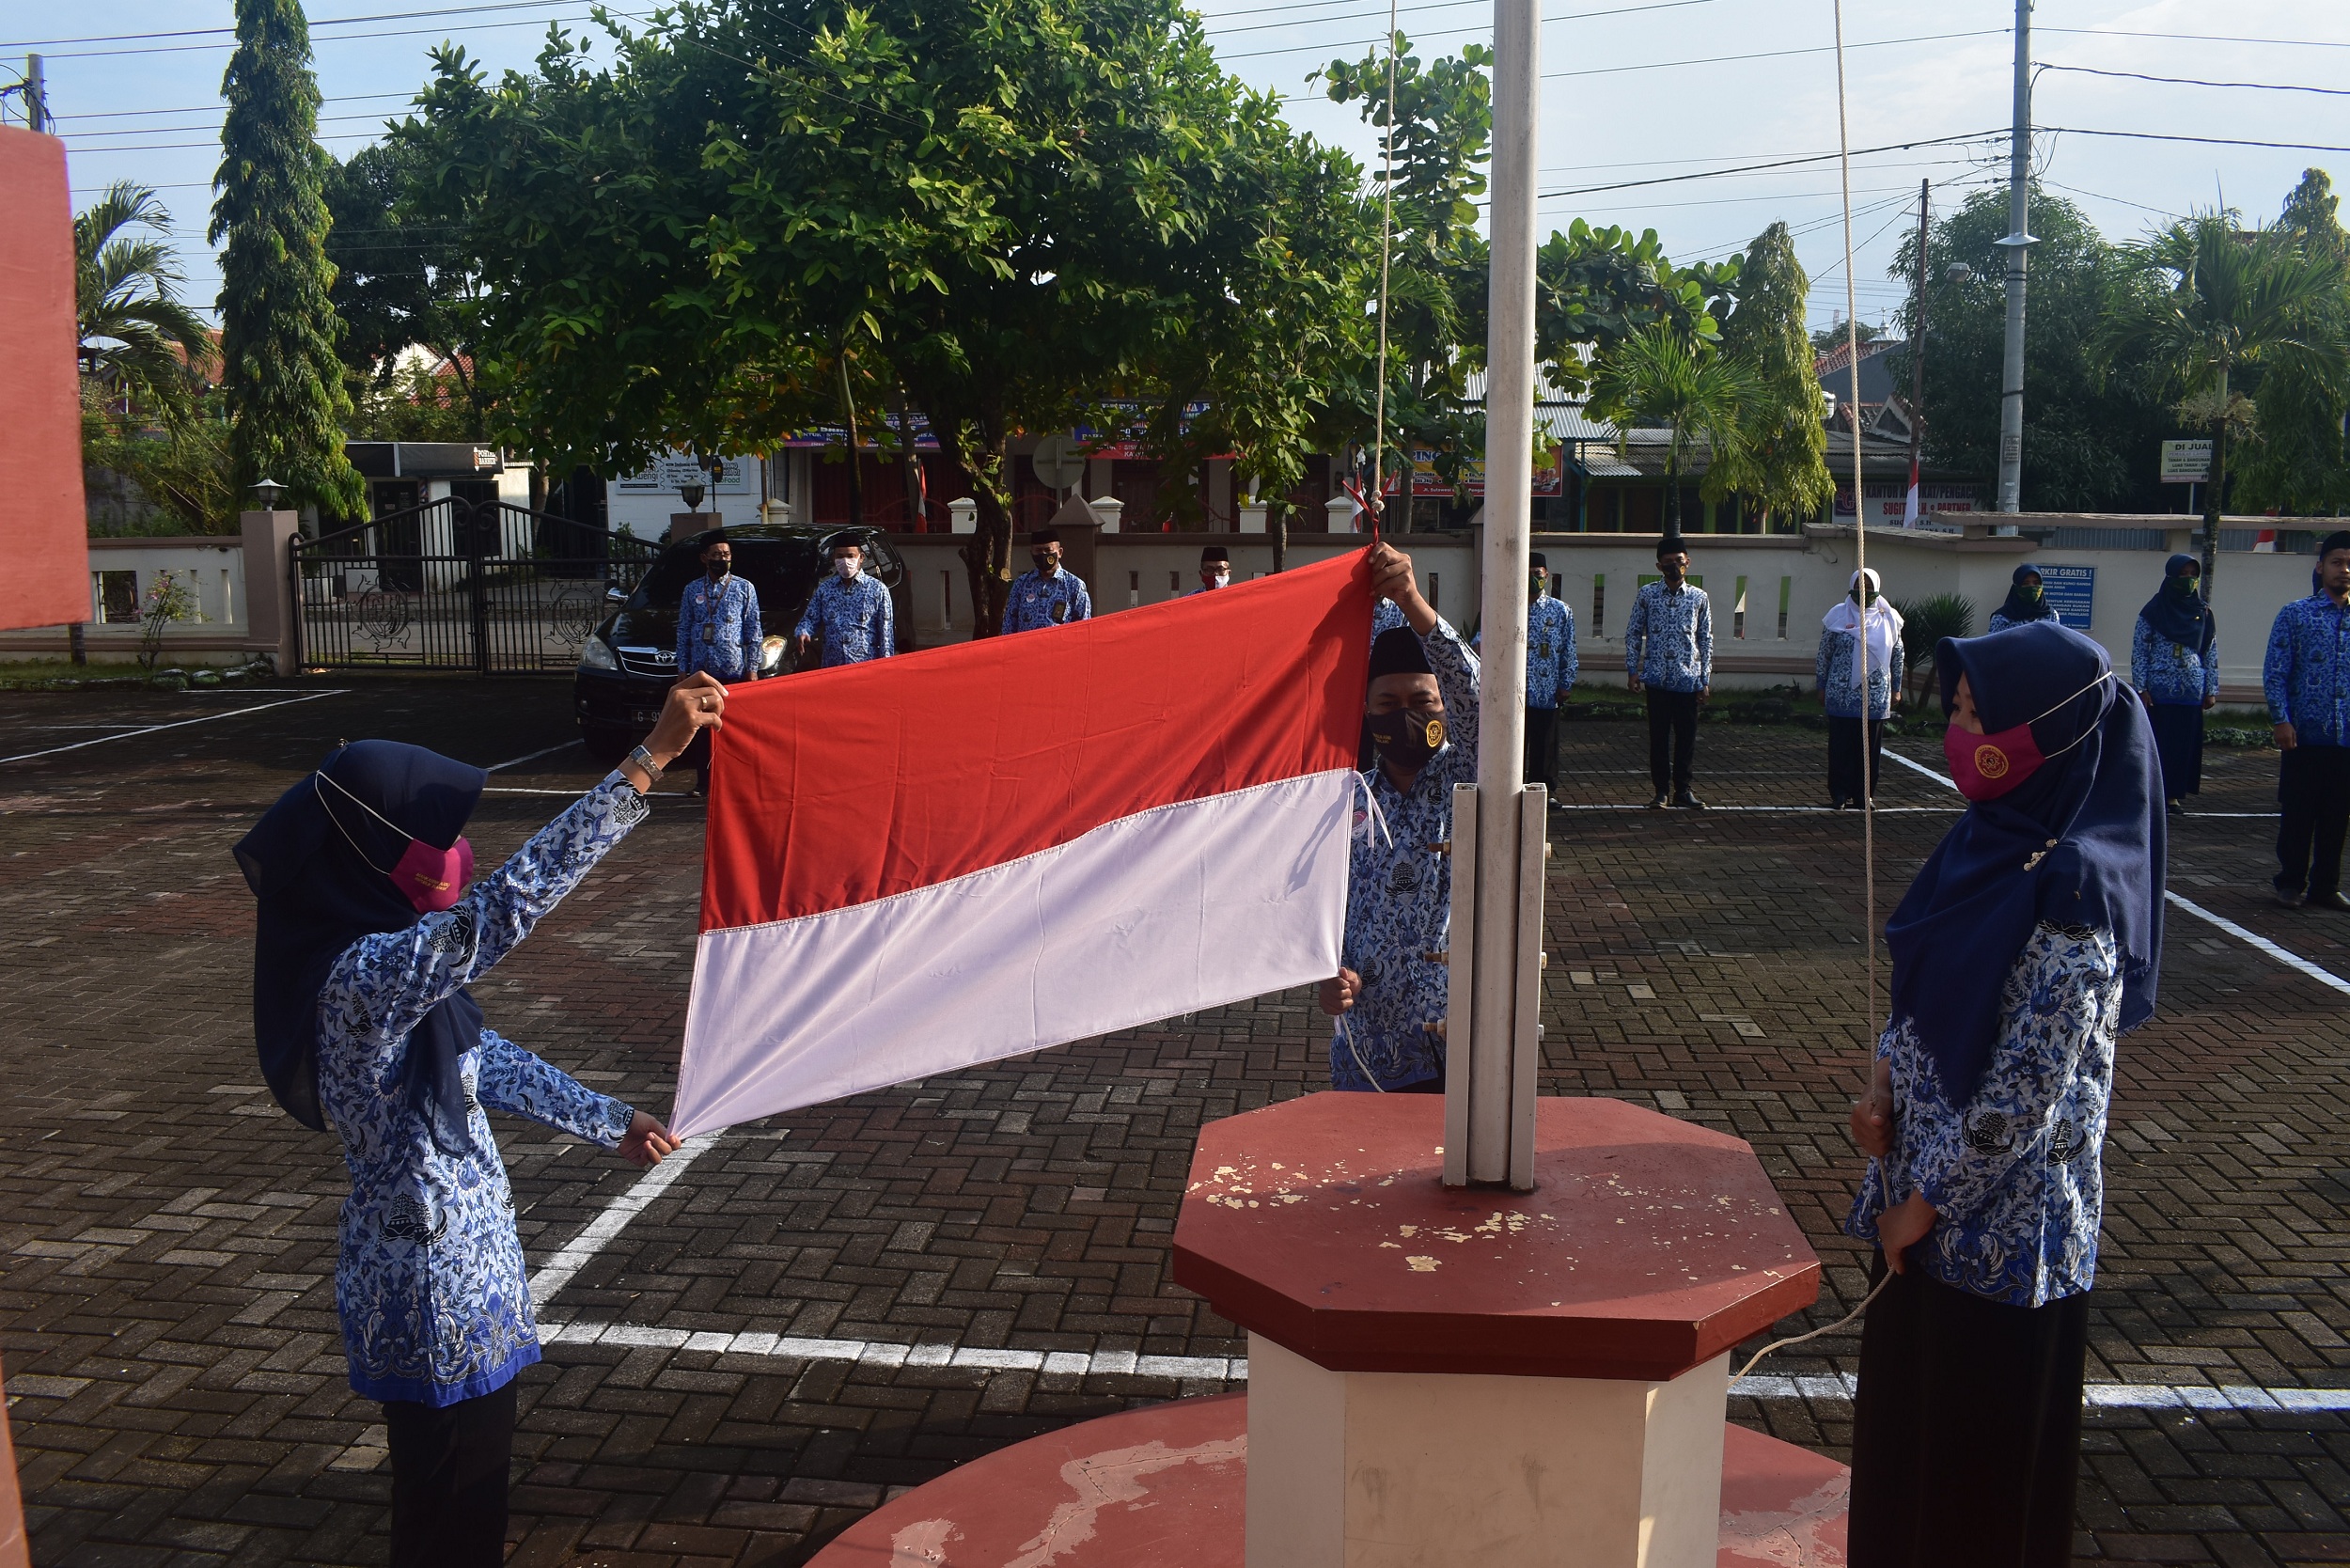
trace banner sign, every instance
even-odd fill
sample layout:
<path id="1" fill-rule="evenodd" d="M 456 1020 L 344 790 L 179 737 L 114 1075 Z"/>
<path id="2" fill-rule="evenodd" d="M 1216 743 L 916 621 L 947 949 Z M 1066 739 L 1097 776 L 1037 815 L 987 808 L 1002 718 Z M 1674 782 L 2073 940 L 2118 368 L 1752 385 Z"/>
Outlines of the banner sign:
<path id="1" fill-rule="evenodd" d="M 2063 627 L 2085 633 L 2092 628 L 2092 605 L 2096 567 L 2076 565 L 2042 565 L 2038 569 L 2042 576 L 2045 602 L 2057 614 Z"/>
<path id="2" fill-rule="evenodd" d="M 712 486 L 707 459 L 676 452 L 657 460 L 650 469 L 618 479 L 612 488 L 626 494 L 675 494 L 682 485 L 699 482 L 710 495 L 746 495 L 753 493 L 752 475 L 744 458 L 725 457 L 718 482 Z"/>
<path id="3" fill-rule="evenodd" d="M 2167 439 L 2160 443 L 2160 483 L 2208 483 L 2212 456 L 2212 441 L 2205 439 Z"/>
<path id="4" fill-rule="evenodd" d="M 1920 511 L 1927 514 L 1946 512 L 1967 513 L 1980 510 L 1980 487 L 1970 482 L 1921 481 L 1919 485 Z M 1870 523 L 1900 526 L 1906 514 L 1907 482 L 1905 478 L 1866 479 L 1864 489 Z M 1839 519 L 1850 519 L 1854 513 L 1851 484 L 1848 478 L 1838 485 L 1834 512 Z"/>

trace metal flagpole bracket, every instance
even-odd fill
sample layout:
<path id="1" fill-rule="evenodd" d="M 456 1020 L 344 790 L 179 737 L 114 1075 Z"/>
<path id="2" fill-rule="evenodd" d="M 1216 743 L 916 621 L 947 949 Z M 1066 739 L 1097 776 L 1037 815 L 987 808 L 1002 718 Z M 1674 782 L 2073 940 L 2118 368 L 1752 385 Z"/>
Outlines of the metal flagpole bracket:
<path id="1" fill-rule="evenodd" d="M 1478 787 L 1464 783 L 1453 786 L 1450 840 L 1446 852 L 1450 859 L 1449 932 L 1448 942 L 1448 1016 L 1444 1027 L 1446 1076 L 1443 1180 L 1446 1185 L 1460 1186 L 1469 1184 L 1469 1108 L 1471 1094 L 1477 881 Z"/>

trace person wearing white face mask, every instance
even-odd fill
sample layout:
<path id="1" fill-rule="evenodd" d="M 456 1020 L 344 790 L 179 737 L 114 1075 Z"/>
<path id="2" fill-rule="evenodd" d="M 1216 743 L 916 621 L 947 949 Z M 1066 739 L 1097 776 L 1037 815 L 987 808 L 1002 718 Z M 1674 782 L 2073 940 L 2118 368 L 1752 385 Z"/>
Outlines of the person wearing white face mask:
<path id="1" fill-rule="evenodd" d="M 1230 586 L 1231 574 L 1229 554 L 1225 547 L 1211 545 L 1202 549 L 1198 567 L 1199 586 L 1185 596 L 1194 596 Z"/>
<path id="2" fill-rule="evenodd" d="M 833 574 L 819 583 L 795 628 L 796 650 L 803 662 L 811 642 L 821 637 L 822 668 L 887 657 L 894 653 L 894 609 L 887 588 L 864 572 L 864 553 L 858 541 L 843 538 L 829 546 Z"/>

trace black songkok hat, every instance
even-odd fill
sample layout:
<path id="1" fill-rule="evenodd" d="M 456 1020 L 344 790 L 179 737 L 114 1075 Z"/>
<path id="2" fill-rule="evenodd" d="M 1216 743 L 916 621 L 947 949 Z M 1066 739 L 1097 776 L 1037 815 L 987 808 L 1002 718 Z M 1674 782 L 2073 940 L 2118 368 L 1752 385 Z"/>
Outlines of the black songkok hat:
<path id="1" fill-rule="evenodd" d="M 2318 553 L 2321 564 L 2326 555 L 2336 550 L 2350 549 L 2350 530 L 2339 530 L 2326 537 L 2320 545 Z"/>
<path id="2" fill-rule="evenodd" d="M 1029 542 L 1031 547 L 1060 542 L 1056 529 L 1049 527 L 1037 529 L 1031 536 Z"/>
<path id="3" fill-rule="evenodd" d="M 1383 632 L 1374 639 L 1371 650 L 1368 679 L 1374 680 L 1390 674 L 1434 674 L 1419 636 L 1408 627 L 1395 627 Z"/>
<path id="4" fill-rule="evenodd" d="M 1543 553 L 1536 552 L 1529 554 L 1529 568 L 1538 568 L 1547 570 L 1546 557 Z"/>
<path id="5" fill-rule="evenodd" d="M 1212 545 L 1203 548 L 1200 557 L 1200 564 L 1204 566 L 1214 563 L 1229 563 L 1230 558 L 1228 550 L 1221 546 Z"/>
<path id="6" fill-rule="evenodd" d="M 1685 554 L 1687 550 L 1685 540 L 1678 530 L 1665 533 L 1660 537 L 1656 548 L 1656 554 L 1659 558 L 1675 554 Z"/>

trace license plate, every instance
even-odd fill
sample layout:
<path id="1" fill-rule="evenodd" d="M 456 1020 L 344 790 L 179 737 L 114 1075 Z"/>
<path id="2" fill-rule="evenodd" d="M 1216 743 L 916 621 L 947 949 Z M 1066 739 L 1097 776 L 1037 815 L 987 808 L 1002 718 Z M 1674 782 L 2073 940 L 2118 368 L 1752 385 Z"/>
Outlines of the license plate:
<path id="1" fill-rule="evenodd" d="M 661 715 L 660 710 L 632 709 L 629 713 L 630 722 L 634 724 L 651 725 L 657 723 Z"/>

